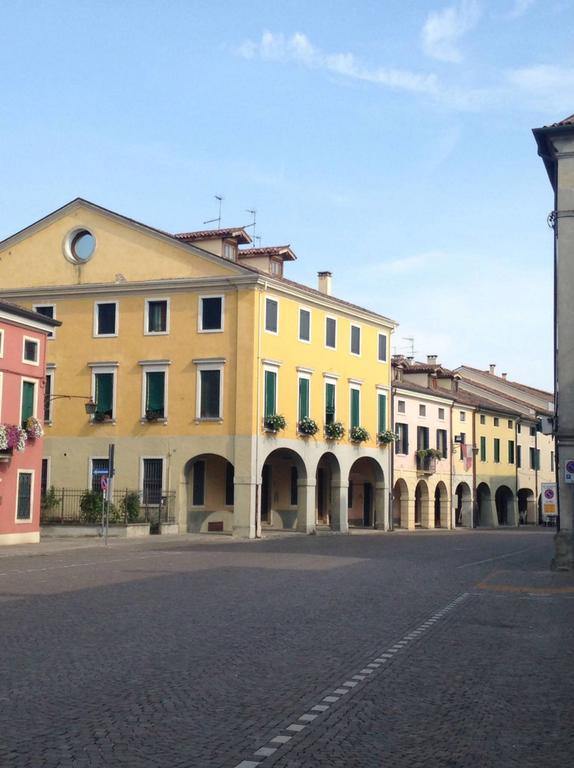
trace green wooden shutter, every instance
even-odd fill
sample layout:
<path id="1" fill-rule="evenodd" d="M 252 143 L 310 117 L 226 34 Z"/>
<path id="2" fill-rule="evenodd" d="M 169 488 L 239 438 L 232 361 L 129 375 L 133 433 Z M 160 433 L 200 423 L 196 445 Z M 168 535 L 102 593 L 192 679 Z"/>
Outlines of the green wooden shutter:
<path id="1" fill-rule="evenodd" d="M 500 442 L 498 438 L 494 438 L 494 462 L 499 463 L 500 459 Z"/>
<path id="2" fill-rule="evenodd" d="M 330 424 L 334 422 L 335 416 L 335 385 L 331 383 L 326 383 L 325 394 L 325 423 Z"/>
<path id="3" fill-rule="evenodd" d="M 387 398 L 385 394 L 378 394 L 378 431 L 382 432 L 386 431 L 386 408 Z"/>
<path id="4" fill-rule="evenodd" d="M 113 408 L 113 373 L 101 373 L 96 374 L 95 385 L 96 408 L 96 413 L 100 413 L 105 415 L 112 416 Z"/>
<path id="5" fill-rule="evenodd" d="M 351 389 L 351 427 L 359 426 L 360 414 L 360 390 L 356 389 Z"/>
<path id="6" fill-rule="evenodd" d="M 146 372 L 147 383 L 146 406 L 146 411 L 153 411 L 164 415 L 165 376 L 165 372 Z"/>
<path id="7" fill-rule="evenodd" d="M 300 420 L 309 416 L 309 379 L 303 378 L 299 378 L 299 420 Z"/>
<path id="8" fill-rule="evenodd" d="M 17 520 L 27 520 L 31 518 L 32 514 L 32 500 L 31 496 L 32 484 L 32 473 L 28 472 L 21 472 L 18 476 L 17 507 Z"/>
<path id="9" fill-rule="evenodd" d="M 480 459 L 483 463 L 484 462 L 486 461 L 486 438 L 485 436 L 481 436 L 480 441 Z"/>
<path id="10" fill-rule="evenodd" d="M 221 372 L 218 370 L 202 370 L 200 373 L 201 381 L 200 414 L 200 418 L 217 418 L 221 417 L 220 410 L 221 378 Z"/>
<path id="11" fill-rule="evenodd" d="M 276 414 L 276 385 L 277 375 L 275 371 L 267 371 L 265 373 L 265 393 L 264 404 L 265 416 L 271 416 Z"/>
<path id="12" fill-rule="evenodd" d="M 35 384 L 31 382 L 24 381 L 22 387 L 22 397 L 21 420 L 23 424 L 29 417 L 34 416 L 34 406 Z"/>

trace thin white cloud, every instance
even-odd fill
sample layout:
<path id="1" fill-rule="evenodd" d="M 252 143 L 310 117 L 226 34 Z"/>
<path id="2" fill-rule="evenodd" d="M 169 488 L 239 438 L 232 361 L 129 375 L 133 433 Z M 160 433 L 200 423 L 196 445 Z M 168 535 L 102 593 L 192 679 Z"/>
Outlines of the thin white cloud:
<path id="1" fill-rule="evenodd" d="M 407 70 L 389 67 L 372 68 L 363 64 L 351 53 L 325 53 L 311 43 L 305 34 L 297 32 L 290 37 L 265 31 L 258 42 L 246 41 L 237 50 L 238 54 L 247 59 L 260 58 L 267 61 L 294 62 L 310 69 L 320 69 L 345 77 L 384 86 L 396 90 L 401 90 L 432 95 L 438 95 L 440 89 L 436 76 L 432 74 L 421 74 Z"/>
<path id="2" fill-rule="evenodd" d="M 443 261 L 446 255 L 436 250 L 424 253 L 416 254 L 397 259 L 386 261 L 369 262 L 363 269 L 361 273 L 365 279 L 375 273 L 379 276 L 384 276 L 423 272 L 430 266 L 436 268 L 437 264 Z"/>
<path id="3" fill-rule="evenodd" d="M 476 0 L 462 0 L 456 5 L 450 6 L 439 11 L 434 11 L 430 13 L 422 29 L 421 38 L 423 51 L 429 56 L 440 61 L 455 63 L 462 61 L 463 55 L 460 46 L 463 37 L 476 26 L 480 17 L 480 8 Z"/>
<path id="4" fill-rule="evenodd" d="M 513 19 L 518 18 L 526 14 L 530 9 L 535 4 L 536 0 L 514 0 L 511 8 L 507 14 L 507 18 Z"/>
<path id="5" fill-rule="evenodd" d="M 515 96 L 527 102 L 527 106 L 551 109 L 558 111 L 564 110 L 564 116 L 572 112 L 572 95 L 574 91 L 574 66 L 565 67 L 550 65 L 536 65 L 507 71 L 506 78 L 509 85 L 515 92 Z"/>

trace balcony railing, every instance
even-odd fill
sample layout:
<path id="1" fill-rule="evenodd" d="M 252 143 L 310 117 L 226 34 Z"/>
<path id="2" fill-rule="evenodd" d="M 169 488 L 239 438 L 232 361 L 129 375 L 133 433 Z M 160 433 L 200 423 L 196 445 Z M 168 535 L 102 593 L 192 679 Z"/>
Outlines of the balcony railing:
<path id="1" fill-rule="evenodd" d="M 416 462 L 417 470 L 426 474 L 432 474 L 436 472 L 436 464 L 437 460 L 435 457 L 427 456 L 422 456 L 416 455 Z"/>

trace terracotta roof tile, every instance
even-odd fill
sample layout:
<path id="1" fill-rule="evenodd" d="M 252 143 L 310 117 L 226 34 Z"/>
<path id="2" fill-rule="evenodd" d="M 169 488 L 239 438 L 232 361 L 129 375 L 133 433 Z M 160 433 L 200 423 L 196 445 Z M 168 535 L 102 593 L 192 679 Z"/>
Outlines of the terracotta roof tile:
<path id="1" fill-rule="evenodd" d="M 240 249 L 238 253 L 238 259 L 270 256 L 274 256 L 283 257 L 283 261 L 292 261 L 296 260 L 296 257 L 289 245 L 284 245 L 280 246 L 271 246 L 251 248 Z"/>
<path id="2" fill-rule="evenodd" d="M 574 126 L 574 114 L 558 122 L 545 126 L 545 128 L 552 128 L 568 126 Z"/>
<path id="3" fill-rule="evenodd" d="M 193 231 L 173 234 L 174 238 L 190 242 L 201 240 L 212 239 L 235 238 L 242 244 L 247 244 L 252 242 L 251 238 L 244 228 L 239 227 L 233 228 L 225 228 L 206 230 Z"/>

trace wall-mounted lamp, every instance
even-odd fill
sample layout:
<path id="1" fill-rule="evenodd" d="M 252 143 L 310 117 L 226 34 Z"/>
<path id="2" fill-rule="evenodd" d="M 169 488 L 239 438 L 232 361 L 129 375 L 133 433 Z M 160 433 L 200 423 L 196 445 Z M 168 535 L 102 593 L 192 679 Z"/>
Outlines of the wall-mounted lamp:
<path id="1" fill-rule="evenodd" d="M 49 397 L 50 401 L 58 399 L 80 399 L 88 401 L 84 404 L 86 415 L 92 415 L 96 412 L 97 404 L 93 400 L 91 396 L 78 396 L 62 394 L 60 395 L 54 395 Z"/>

